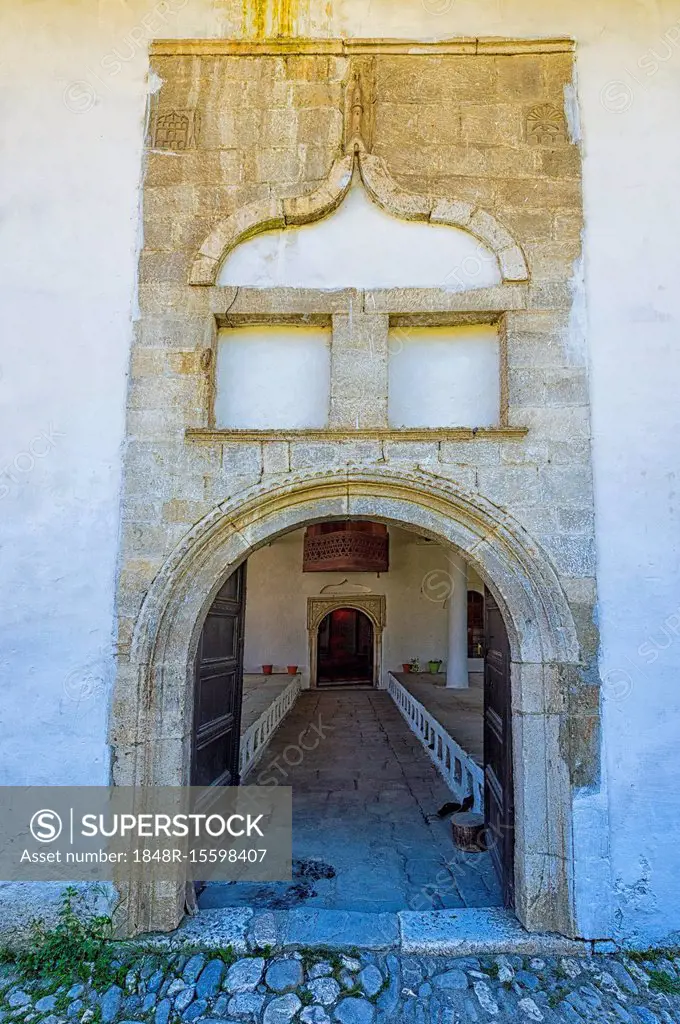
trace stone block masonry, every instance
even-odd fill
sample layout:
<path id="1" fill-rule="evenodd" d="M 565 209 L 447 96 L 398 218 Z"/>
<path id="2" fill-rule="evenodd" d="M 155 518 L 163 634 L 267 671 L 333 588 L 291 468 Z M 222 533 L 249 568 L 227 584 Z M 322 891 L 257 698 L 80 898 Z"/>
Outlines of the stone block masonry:
<path id="1" fill-rule="evenodd" d="M 153 755 L 141 755 L 148 740 L 139 680 L 158 671 L 138 662 L 150 628 L 168 636 L 161 581 L 172 577 L 200 535 L 208 545 L 182 583 L 189 593 L 211 558 L 209 536 L 225 529 L 225 515 L 239 521 L 229 549 L 236 558 L 261 541 L 258 508 L 277 515 L 276 530 L 296 525 L 294 492 L 297 487 L 324 488 L 314 512 L 405 518 L 419 501 L 418 521 L 435 536 L 449 513 L 438 497 L 425 514 L 416 490 L 450 495 L 459 509 L 484 509 L 494 524 L 483 538 L 457 533 L 459 545 L 513 587 L 507 561 L 499 554 L 509 535 L 527 558 L 543 566 L 551 582 L 531 580 L 560 612 L 564 658 L 590 685 L 595 677 L 593 517 L 587 367 L 584 342 L 572 316 L 583 222 L 579 147 L 569 136 L 564 96 L 573 86 L 572 44 L 482 44 L 470 50 L 453 44 L 409 54 L 407 45 L 373 42 L 358 53 L 349 43 L 306 43 L 302 54 L 276 42 L 252 48 L 211 41 L 164 43 L 152 48 L 151 67 L 161 82 L 149 111 L 143 194 L 143 245 L 139 268 L 139 306 L 129 383 L 118 602 L 120 672 L 111 733 L 121 771 L 182 772 L 188 737 L 161 737 Z M 397 217 L 434 222 L 470 232 L 498 261 L 501 285 L 477 290 L 474 266 L 446 266 L 436 288 L 353 291 L 218 288 L 213 283 L 226 252 L 258 231 L 323 219 L 343 200 L 352 166 L 372 200 Z M 332 324 L 329 429 L 288 436 L 224 433 L 213 429 L 216 330 L 232 324 L 306 322 Z M 501 353 L 501 418 L 495 431 L 431 432 L 418 438 L 386 427 L 388 329 L 478 322 L 498 325 Z M 599 787 L 598 704 L 592 700 L 587 713 L 566 703 L 562 721 L 544 735 L 560 768 L 544 786 L 541 808 L 559 801 L 565 834 L 570 830 L 571 786 Z M 551 847 L 519 848 L 522 892 L 544 883 L 561 897 L 518 901 L 519 917 L 541 919 L 574 934 L 572 908 L 567 907 L 569 840 L 564 839 L 564 863 Z M 516 608 L 522 627 L 514 641 L 523 662 L 543 660 L 535 616 Z M 163 663 L 163 697 L 184 710 L 187 664 Z M 362 472 L 390 482 L 350 499 L 337 482 Z M 571 617 L 578 622 L 582 651 L 571 650 Z M 174 920 L 179 899 L 153 917 L 158 921 Z M 543 842 L 543 829 L 527 830 L 527 842 Z M 517 753 L 519 767 L 529 766 L 528 749 Z M 385 497 L 398 479 L 398 497 Z M 168 750 L 167 765 L 152 765 Z"/>

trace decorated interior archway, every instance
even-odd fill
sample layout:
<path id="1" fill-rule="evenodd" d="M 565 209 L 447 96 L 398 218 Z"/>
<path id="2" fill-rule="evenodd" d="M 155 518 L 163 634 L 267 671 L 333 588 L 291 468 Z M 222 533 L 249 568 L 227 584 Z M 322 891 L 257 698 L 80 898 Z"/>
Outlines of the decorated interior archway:
<path id="1" fill-rule="evenodd" d="M 356 596 L 345 595 L 333 597 L 320 596 L 308 598 L 307 623 L 309 642 L 310 686 L 317 686 L 319 628 L 324 620 L 335 611 L 342 609 L 354 610 L 366 616 L 371 623 L 373 634 L 372 641 L 373 655 L 372 678 L 374 685 L 378 685 L 382 674 L 382 646 L 383 630 L 386 623 L 386 601 L 383 595 L 370 595 Z"/>
<path id="2" fill-rule="evenodd" d="M 205 615 L 224 580 L 258 547 L 291 530 L 313 522 L 363 517 L 412 529 L 464 555 L 472 563 L 497 600 L 507 625 L 512 659 L 516 825 L 515 887 L 517 915 L 527 928 L 573 934 L 571 811 L 569 772 L 558 727 L 546 696 L 570 676 L 562 667 L 580 665 L 579 645 L 571 612 L 552 565 L 539 546 L 514 519 L 484 499 L 463 490 L 454 483 L 422 471 L 398 472 L 387 467 L 349 468 L 333 472 L 296 474 L 247 490 L 215 508 L 188 533 L 162 567 L 147 594 L 138 617 L 129 655 L 121 660 L 111 716 L 113 783 L 132 785 L 186 785 L 189 781 L 194 655 Z M 174 885 L 131 875 L 118 881 L 125 894 L 127 932 L 174 928 L 184 914 L 185 880 L 179 874 Z"/>

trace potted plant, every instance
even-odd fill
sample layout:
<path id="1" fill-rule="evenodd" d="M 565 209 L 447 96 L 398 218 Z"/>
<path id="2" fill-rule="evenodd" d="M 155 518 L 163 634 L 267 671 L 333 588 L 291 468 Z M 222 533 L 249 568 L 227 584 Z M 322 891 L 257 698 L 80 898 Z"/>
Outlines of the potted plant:
<path id="1" fill-rule="evenodd" d="M 419 659 L 417 658 L 412 658 L 410 662 L 410 673 L 420 673 L 421 669 Z"/>
<path id="2" fill-rule="evenodd" d="M 428 663 L 429 671 L 432 674 L 437 674 L 440 672 L 442 664 L 442 659 L 430 659 Z"/>
<path id="3" fill-rule="evenodd" d="M 266 665 L 262 665 L 262 670 L 263 674 L 267 675 L 271 675 L 273 671 L 273 666 L 272 664 L 268 664 Z"/>
<path id="4" fill-rule="evenodd" d="M 288 664 L 287 669 L 288 674 L 292 676 L 297 674 L 298 670 L 298 666 L 296 665 L 289 665 Z"/>
<path id="5" fill-rule="evenodd" d="M 402 664 L 402 668 L 404 673 L 410 673 L 411 669 L 411 664 L 410 662 L 408 663 L 404 663 Z"/>

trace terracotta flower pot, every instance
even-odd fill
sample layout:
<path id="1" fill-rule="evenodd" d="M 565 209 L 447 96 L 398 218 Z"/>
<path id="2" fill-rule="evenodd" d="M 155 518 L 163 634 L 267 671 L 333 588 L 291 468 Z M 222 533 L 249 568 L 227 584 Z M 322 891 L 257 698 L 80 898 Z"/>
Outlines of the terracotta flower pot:
<path id="1" fill-rule="evenodd" d="M 404 674 L 405 673 L 410 673 L 411 671 L 411 665 L 409 664 L 404 663 L 402 666 Z"/>
<path id="2" fill-rule="evenodd" d="M 264 665 L 262 666 L 262 670 L 263 674 L 267 675 L 271 675 L 273 670 L 273 665 L 269 664 L 268 665 Z"/>
<path id="3" fill-rule="evenodd" d="M 296 665 L 291 665 L 287 666 L 288 675 L 296 675 L 298 671 L 298 666 Z"/>

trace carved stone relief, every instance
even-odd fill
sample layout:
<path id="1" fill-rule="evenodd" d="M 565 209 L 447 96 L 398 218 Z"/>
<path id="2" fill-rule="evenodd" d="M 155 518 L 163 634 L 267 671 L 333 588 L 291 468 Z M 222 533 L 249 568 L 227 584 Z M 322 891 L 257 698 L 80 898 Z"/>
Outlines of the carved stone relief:
<path id="1" fill-rule="evenodd" d="M 376 630 L 382 630 L 386 623 L 386 600 L 384 595 L 343 595 L 339 596 L 313 597 L 308 598 L 307 621 L 308 629 L 316 630 L 327 614 L 339 608 L 348 607 L 362 611 L 368 616 Z"/>
<path id="2" fill-rule="evenodd" d="M 566 123 L 564 113 L 557 107 L 552 104 L 546 103 L 532 107 L 529 111 L 526 118 L 526 133 L 528 143 L 536 145 L 552 145 L 567 142 Z"/>
<path id="3" fill-rule="evenodd" d="M 345 153 L 371 153 L 373 139 L 373 115 L 375 68 L 373 59 L 363 60 L 356 59 L 352 63 L 346 94 L 345 113 Z"/>
<path id="4" fill-rule="evenodd" d="M 152 138 L 152 148 L 165 151 L 182 152 L 197 147 L 200 128 L 200 113 L 194 109 L 189 110 L 174 110 L 164 113 L 158 113 L 155 119 Z"/>

